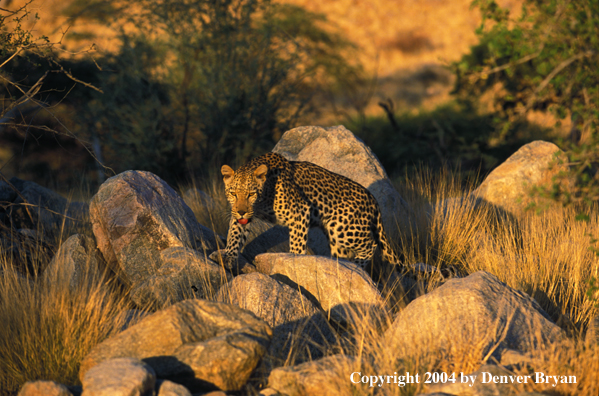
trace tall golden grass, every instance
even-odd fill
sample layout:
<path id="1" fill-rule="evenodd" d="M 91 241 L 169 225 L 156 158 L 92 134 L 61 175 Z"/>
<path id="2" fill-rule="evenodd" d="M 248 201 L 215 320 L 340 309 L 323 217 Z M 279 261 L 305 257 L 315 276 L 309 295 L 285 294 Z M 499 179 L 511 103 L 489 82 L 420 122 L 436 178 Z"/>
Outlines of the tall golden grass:
<path id="1" fill-rule="evenodd" d="M 12 395 L 28 380 L 52 380 L 68 385 L 78 385 L 79 364 L 91 348 L 107 337 L 120 331 L 129 320 L 126 314 L 129 305 L 128 300 L 113 283 L 95 283 L 86 279 L 98 273 L 88 266 L 84 272 L 79 286 L 73 287 L 68 276 L 62 270 L 62 265 L 58 262 L 58 270 L 46 273 L 42 272 L 48 264 L 47 248 L 38 240 L 37 246 L 28 245 L 30 265 L 34 271 L 25 274 L 22 266 L 17 266 L 16 261 L 27 260 L 22 250 L 19 257 L 12 256 L 9 250 L 0 251 L 0 357 L 0 395 Z M 66 235 L 83 230 L 79 227 L 71 230 L 62 229 L 57 235 Z M 63 238 L 58 236 L 53 245 L 58 246 Z M 19 233 L 13 230 L 12 239 L 17 239 Z M 39 225 L 37 232 L 40 236 L 44 232 Z"/>

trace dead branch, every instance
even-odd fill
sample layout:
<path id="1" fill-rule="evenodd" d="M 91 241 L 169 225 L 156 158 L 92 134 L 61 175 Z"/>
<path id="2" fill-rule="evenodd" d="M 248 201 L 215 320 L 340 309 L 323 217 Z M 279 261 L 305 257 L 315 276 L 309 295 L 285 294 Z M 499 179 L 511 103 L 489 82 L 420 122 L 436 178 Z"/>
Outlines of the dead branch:
<path id="1" fill-rule="evenodd" d="M 387 98 L 387 100 L 383 102 L 383 101 L 379 102 L 378 104 L 385 112 L 394 131 L 399 132 L 400 132 L 400 129 L 397 123 L 394 112 L 395 111 L 394 107 L 394 103 L 391 98 Z"/>

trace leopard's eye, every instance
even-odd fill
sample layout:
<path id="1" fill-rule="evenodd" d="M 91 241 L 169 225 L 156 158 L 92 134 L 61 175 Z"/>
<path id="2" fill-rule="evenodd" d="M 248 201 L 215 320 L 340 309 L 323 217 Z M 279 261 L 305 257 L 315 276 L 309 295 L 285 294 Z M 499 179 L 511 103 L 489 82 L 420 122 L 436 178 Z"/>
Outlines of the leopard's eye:
<path id="1" fill-rule="evenodd" d="M 237 196 L 235 193 L 231 193 L 231 197 L 232 196 L 236 198 Z"/>
<path id="2" fill-rule="evenodd" d="M 255 195 L 257 194 L 255 192 L 251 192 L 247 195 L 250 197 L 254 196 Z"/>

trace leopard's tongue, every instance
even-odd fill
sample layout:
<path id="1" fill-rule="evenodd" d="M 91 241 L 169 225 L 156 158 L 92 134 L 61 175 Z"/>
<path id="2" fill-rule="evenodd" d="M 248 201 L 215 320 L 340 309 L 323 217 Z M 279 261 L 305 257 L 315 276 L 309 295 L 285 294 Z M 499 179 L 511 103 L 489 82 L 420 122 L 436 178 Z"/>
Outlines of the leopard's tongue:
<path id="1" fill-rule="evenodd" d="M 240 218 L 239 220 L 238 218 L 238 222 L 243 225 L 247 224 L 249 220 L 249 219 L 244 218 Z"/>

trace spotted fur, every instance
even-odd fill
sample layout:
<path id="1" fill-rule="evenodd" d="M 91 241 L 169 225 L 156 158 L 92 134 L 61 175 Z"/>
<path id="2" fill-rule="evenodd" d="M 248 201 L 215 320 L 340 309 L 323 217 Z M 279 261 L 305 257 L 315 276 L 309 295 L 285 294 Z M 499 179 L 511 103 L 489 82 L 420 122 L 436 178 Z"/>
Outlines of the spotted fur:
<path id="1" fill-rule="evenodd" d="M 352 260 L 363 267 L 370 261 L 376 248 L 380 243 L 383 258 L 393 264 L 399 264 L 399 259 L 391 248 L 383 229 L 380 209 L 375 199 L 367 189 L 346 177 L 333 173 L 317 165 L 307 162 L 299 162 L 289 161 L 279 154 L 269 153 L 253 160 L 236 171 L 225 164 L 221 170 L 225 184 L 225 192 L 231 207 L 231 213 L 225 258 L 228 263 L 234 262 L 247 238 L 252 219 L 257 218 L 273 223 L 277 223 L 288 227 L 290 234 L 290 252 L 298 254 L 306 254 L 309 227 L 320 227 L 328 239 L 332 256 Z"/>

